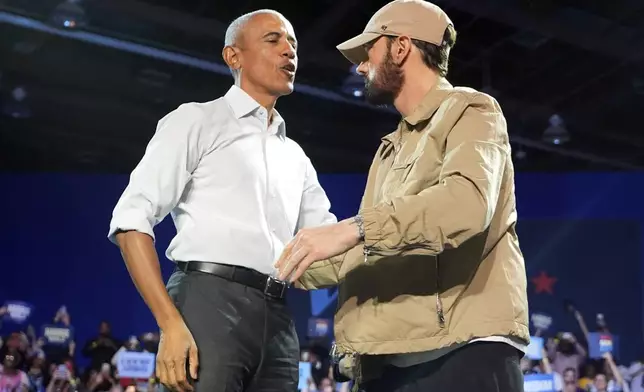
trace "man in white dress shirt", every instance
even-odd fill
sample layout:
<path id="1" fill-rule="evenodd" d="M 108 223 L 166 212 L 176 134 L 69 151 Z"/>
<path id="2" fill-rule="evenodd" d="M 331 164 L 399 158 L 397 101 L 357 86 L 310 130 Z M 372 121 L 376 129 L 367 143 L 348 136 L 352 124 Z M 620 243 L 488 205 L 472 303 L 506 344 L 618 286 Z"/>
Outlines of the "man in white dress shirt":
<path id="1" fill-rule="evenodd" d="M 292 320 L 284 302 L 286 284 L 273 278 L 276 274 L 273 265 L 285 246 L 300 228 L 337 222 L 335 216 L 329 212 L 330 204 L 310 161 L 299 146 L 285 136 L 285 122 L 274 109 L 277 99 L 292 92 L 297 62 L 297 43 L 292 25 L 280 13 L 261 9 L 234 20 L 227 31 L 223 57 L 233 73 L 235 84 L 224 96 L 211 102 L 184 104 L 161 119 L 141 161 L 131 174 L 130 181 L 114 210 L 108 237 L 119 246 L 133 281 L 152 312 L 162 332 L 157 362 L 157 374 L 164 385 L 179 391 L 296 391 L 298 378 L 299 345 Z M 154 245 L 154 228 L 170 212 L 178 231 L 165 254 L 178 265 L 165 290 Z"/>

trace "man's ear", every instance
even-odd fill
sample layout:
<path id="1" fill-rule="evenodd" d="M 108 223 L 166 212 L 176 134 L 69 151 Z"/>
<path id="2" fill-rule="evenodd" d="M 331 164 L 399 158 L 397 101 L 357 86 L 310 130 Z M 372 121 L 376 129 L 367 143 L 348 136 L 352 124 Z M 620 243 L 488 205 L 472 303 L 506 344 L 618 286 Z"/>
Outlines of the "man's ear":
<path id="1" fill-rule="evenodd" d="M 391 48 L 392 52 L 392 58 L 394 62 L 398 65 L 402 65 L 411 53 L 413 44 L 410 37 L 405 36 L 401 36 L 396 38 Z"/>
<path id="2" fill-rule="evenodd" d="M 225 46 L 222 51 L 222 55 L 223 59 L 230 69 L 235 70 L 241 70 L 241 60 L 239 55 L 237 51 L 234 47 L 229 46 Z"/>

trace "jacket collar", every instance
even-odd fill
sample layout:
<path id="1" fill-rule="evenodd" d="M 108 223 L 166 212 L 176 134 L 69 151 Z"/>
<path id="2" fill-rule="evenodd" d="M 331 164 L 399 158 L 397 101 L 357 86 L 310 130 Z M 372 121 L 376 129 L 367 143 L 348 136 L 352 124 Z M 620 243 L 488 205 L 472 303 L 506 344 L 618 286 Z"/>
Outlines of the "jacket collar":
<path id="1" fill-rule="evenodd" d="M 444 78 L 439 78 L 437 83 L 432 87 L 421 101 L 419 105 L 412 111 L 412 113 L 402 119 L 397 130 L 383 137 L 382 141 L 386 143 L 392 143 L 399 138 L 402 131 L 408 130 L 413 130 L 416 125 L 421 122 L 431 118 L 454 87 Z"/>

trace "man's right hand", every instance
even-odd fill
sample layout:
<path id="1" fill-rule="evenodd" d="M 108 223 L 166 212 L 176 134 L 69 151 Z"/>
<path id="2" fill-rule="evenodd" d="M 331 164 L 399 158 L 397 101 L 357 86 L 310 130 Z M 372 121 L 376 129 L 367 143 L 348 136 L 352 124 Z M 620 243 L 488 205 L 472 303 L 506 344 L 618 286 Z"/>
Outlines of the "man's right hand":
<path id="1" fill-rule="evenodd" d="M 152 312 L 162 332 L 160 340 L 156 363 L 156 373 L 161 383 L 179 392 L 190 392 L 194 389 L 188 380 L 186 373 L 186 360 L 189 360 L 189 368 L 192 379 L 197 379 L 198 361 L 197 348 L 193 337 L 167 291 L 162 276 L 158 258 L 152 237 L 146 234 L 132 231 L 118 233 L 116 237 L 130 275 L 141 295 Z"/>
<path id="2" fill-rule="evenodd" d="M 190 376 L 194 381 L 198 376 L 198 349 L 191 333 L 183 321 L 181 320 L 162 330 L 159 344 L 159 348 L 156 360 L 156 374 L 162 384 L 170 388 L 175 391 L 193 391 L 194 387 L 190 383 L 187 377 L 186 370 L 186 359 L 188 361 Z"/>

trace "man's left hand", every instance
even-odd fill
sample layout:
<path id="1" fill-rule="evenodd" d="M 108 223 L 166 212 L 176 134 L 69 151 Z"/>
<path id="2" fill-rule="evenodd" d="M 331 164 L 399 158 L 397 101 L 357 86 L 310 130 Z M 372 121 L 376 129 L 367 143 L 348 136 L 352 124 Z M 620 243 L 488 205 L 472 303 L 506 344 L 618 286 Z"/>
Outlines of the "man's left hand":
<path id="1" fill-rule="evenodd" d="M 284 280 L 290 276 L 290 282 L 293 282 L 300 278 L 309 266 L 317 261 L 324 260 L 343 253 L 358 245 L 360 241 L 360 236 L 358 228 L 352 219 L 348 219 L 331 225 L 313 228 L 308 228 L 300 230 L 292 241 L 285 248 L 275 266 L 279 271 L 279 279 Z"/>

